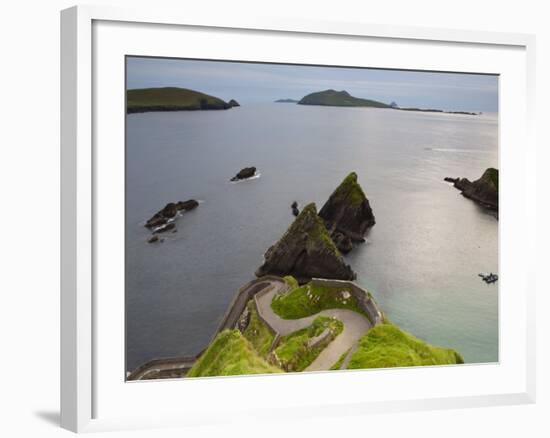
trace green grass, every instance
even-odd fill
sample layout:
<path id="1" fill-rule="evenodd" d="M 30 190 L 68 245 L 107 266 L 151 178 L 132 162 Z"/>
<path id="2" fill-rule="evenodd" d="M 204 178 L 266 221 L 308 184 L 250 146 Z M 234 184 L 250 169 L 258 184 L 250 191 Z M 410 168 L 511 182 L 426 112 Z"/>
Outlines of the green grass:
<path id="1" fill-rule="evenodd" d="M 331 287 L 319 285 L 315 285 L 311 282 L 301 286 L 297 287 L 286 292 L 275 296 L 271 304 L 272 308 L 276 314 L 285 319 L 297 319 L 316 314 L 322 310 L 338 308 L 347 309 L 363 314 L 358 305 L 356 300 L 350 291 L 350 287 Z M 344 298 L 345 292 L 350 294 L 348 298 Z"/>
<path id="2" fill-rule="evenodd" d="M 269 351 L 274 339 L 274 335 L 272 332 L 260 318 L 258 315 L 257 309 L 254 300 L 250 300 L 247 305 L 248 310 L 250 313 L 250 318 L 249 323 L 243 334 L 246 339 L 250 342 L 259 355 L 265 358 L 269 352 Z"/>
<path id="3" fill-rule="evenodd" d="M 286 276 L 285 275 L 284 279 L 288 286 L 292 289 L 298 287 L 299 285 L 298 281 L 292 276 L 290 275 Z"/>
<path id="4" fill-rule="evenodd" d="M 282 370 L 268 363 L 261 357 L 260 357 L 251 344 L 238 330 L 224 330 L 218 334 L 188 373 L 187 377 L 227 376 L 232 375 L 266 374 L 273 373 L 280 373 Z"/>
<path id="5" fill-rule="evenodd" d="M 421 340 L 391 324 L 381 324 L 371 329 L 360 339 L 358 349 L 353 353 L 347 369 L 382 368 L 414 366 L 456 364 L 464 363 L 463 358 L 455 350 L 437 347 L 431 345 Z"/>
<path id="6" fill-rule="evenodd" d="M 270 361 L 275 363 L 286 371 L 302 371 L 312 363 L 322 351 L 343 329 L 343 323 L 336 319 L 323 316 L 318 316 L 309 327 L 297 331 L 281 338 L 280 342 L 278 346 L 271 355 Z M 308 342 L 313 338 L 322 334 L 325 330 L 329 330 L 329 334 L 318 346 L 312 347 L 308 347 Z"/>
<path id="7" fill-rule="evenodd" d="M 357 107 L 366 107 L 389 108 L 391 107 L 384 103 L 375 100 L 359 98 L 352 96 L 345 91 L 338 91 L 330 89 L 319 92 L 312 93 L 305 96 L 298 102 L 299 104 L 308 105 L 334 106 Z"/>
<path id="8" fill-rule="evenodd" d="M 339 370 L 341 367 L 346 357 L 350 351 L 352 349 L 349 349 L 345 351 L 335 363 L 331 366 L 330 370 Z"/>
<path id="9" fill-rule="evenodd" d="M 127 108 L 128 112 L 150 111 L 175 110 L 188 110 L 209 109 L 224 109 L 229 105 L 219 98 L 195 91 L 187 89 L 174 87 L 165 87 L 163 88 L 151 88 L 127 90 Z"/>

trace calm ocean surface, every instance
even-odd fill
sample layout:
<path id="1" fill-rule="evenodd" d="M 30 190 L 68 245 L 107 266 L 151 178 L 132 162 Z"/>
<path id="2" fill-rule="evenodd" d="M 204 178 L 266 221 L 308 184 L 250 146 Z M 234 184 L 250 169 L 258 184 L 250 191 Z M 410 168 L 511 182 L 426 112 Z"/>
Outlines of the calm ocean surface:
<path id="1" fill-rule="evenodd" d="M 296 199 L 301 206 L 314 200 L 319 208 L 349 171 L 355 171 L 375 213 L 376 223 L 363 243 L 345 258 L 358 274 L 357 282 L 368 288 L 392 321 L 430 343 L 457 349 L 469 363 L 498 361 L 498 285 L 486 285 L 476 274 L 487 271 L 498 272 L 498 221 L 442 180 L 445 176 L 478 178 L 488 166 L 498 167 L 498 125 L 496 115 L 474 116 L 405 112 L 383 109 L 322 107 L 275 103 L 245 106 L 224 111 L 146 113 L 127 115 L 126 238 L 127 370 L 153 358 L 195 354 L 205 347 L 239 287 L 252 279 L 266 249 L 281 236 L 293 220 L 289 204 Z M 178 233 L 167 233 L 162 244 L 148 244 L 149 231 L 142 224 L 168 202 L 194 198 L 202 205 L 177 220 Z M 258 168 L 261 178 L 230 184 L 229 180 L 240 168 L 252 165 Z"/>

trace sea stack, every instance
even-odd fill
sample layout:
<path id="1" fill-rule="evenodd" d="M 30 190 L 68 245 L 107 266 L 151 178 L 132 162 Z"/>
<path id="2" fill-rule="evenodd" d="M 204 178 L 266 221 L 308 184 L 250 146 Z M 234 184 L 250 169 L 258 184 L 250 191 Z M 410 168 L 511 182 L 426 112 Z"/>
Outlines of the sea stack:
<path id="1" fill-rule="evenodd" d="M 252 166 L 253 167 L 246 167 L 240 170 L 235 176 L 231 178 L 231 181 L 237 181 L 250 178 L 254 176 L 255 176 L 257 168 Z"/>
<path id="2" fill-rule="evenodd" d="M 372 227 L 375 223 L 375 219 L 369 202 L 357 180 L 357 174 L 354 171 L 347 176 L 331 195 L 319 213 L 333 239 L 337 244 L 341 251 L 348 252 L 351 248 L 351 241 L 364 241 L 363 237 L 368 228 Z"/>
<path id="3" fill-rule="evenodd" d="M 356 276 L 350 266 L 346 264 L 340 252 L 332 240 L 317 212 L 315 204 L 311 203 L 304 207 L 298 216 L 278 242 L 269 248 L 265 254 L 263 265 L 257 269 L 256 276 L 260 277 L 269 274 L 282 276 L 291 275 L 303 282 L 315 277 L 348 280 L 353 280 Z"/>
<path id="4" fill-rule="evenodd" d="M 145 227 L 152 229 L 165 226 L 169 220 L 175 218 L 179 211 L 189 211 L 195 209 L 199 204 L 197 200 L 191 199 L 187 201 L 179 201 L 175 203 L 172 202 L 167 204 L 164 208 L 159 211 L 154 215 L 146 222 Z"/>
<path id="5" fill-rule="evenodd" d="M 454 183 L 454 187 L 461 191 L 463 196 L 481 204 L 489 209 L 498 211 L 499 187 L 499 173 L 498 169 L 492 168 L 488 168 L 479 179 L 472 182 L 465 178 L 445 178 L 445 180 Z"/>

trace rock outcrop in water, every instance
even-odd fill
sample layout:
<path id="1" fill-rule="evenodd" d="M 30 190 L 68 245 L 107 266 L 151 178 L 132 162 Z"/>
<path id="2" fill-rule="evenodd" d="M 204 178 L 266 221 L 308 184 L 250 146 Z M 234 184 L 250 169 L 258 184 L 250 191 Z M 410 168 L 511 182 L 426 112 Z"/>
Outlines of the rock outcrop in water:
<path id="1" fill-rule="evenodd" d="M 154 215 L 146 222 L 145 227 L 152 229 L 156 229 L 160 227 L 164 227 L 165 228 L 169 220 L 173 219 L 181 211 L 189 211 L 195 209 L 200 204 L 195 200 L 192 199 L 187 201 L 180 201 L 176 203 L 168 203 L 164 208 L 159 211 Z M 163 231 L 168 231 L 167 229 Z"/>
<path id="2" fill-rule="evenodd" d="M 314 277 L 348 280 L 353 280 L 356 276 L 350 266 L 346 264 L 340 252 L 332 240 L 316 210 L 315 203 L 310 203 L 303 209 L 279 241 L 269 248 L 265 254 L 263 265 L 257 269 L 256 274 L 259 277 L 270 274 L 282 276 L 291 275 L 301 281 L 305 281 Z"/>
<path id="3" fill-rule="evenodd" d="M 237 181 L 253 177 L 256 173 L 256 167 L 245 167 L 238 172 L 237 175 L 232 178 L 231 177 L 231 181 Z"/>
<path id="4" fill-rule="evenodd" d="M 452 182 L 457 189 L 461 191 L 462 195 L 467 198 L 471 199 L 489 209 L 498 211 L 499 189 L 499 173 L 498 169 L 492 168 L 488 168 L 479 179 L 472 182 L 465 178 L 452 178 L 446 177 L 444 181 Z"/>
<path id="5" fill-rule="evenodd" d="M 375 219 L 370 204 L 357 180 L 357 174 L 353 172 L 347 176 L 331 195 L 319 213 L 335 243 L 342 252 L 349 252 L 352 248 L 352 241 L 364 241 L 363 237 L 368 228 L 372 227 L 375 223 Z"/>
<path id="6" fill-rule="evenodd" d="M 228 103 L 229 106 L 232 107 L 239 107 L 240 105 L 235 99 L 231 99 Z"/>

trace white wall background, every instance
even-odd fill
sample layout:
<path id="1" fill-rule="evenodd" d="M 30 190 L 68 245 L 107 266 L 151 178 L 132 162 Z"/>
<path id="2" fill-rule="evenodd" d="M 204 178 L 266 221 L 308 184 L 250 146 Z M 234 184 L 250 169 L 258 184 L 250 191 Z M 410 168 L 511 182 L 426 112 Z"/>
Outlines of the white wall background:
<path id="1" fill-rule="evenodd" d="M 70 433 L 58 428 L 59 409 L 59 145 L 59 10 L 74 5 L 72 0 L 28 0 L 3 4 L 0 29 L 1 64 L 0 69 L 0 231 L 0 435 L 7 437 L 35 437 L 66 436 Z M 550 233 L 542 227 L 549 222 L 549 210 L 544 200 L 549 198 L 549 186 L 545 171 L 548 165 L 550 140 L 546 127 L 550 120 L 550 112 L 546 105 L 550 98 L 550 29 L 545 2 L 533 0 L 518 2 L 467 0 L 448 2 L 437 0 L 390 0 L 378 2 L 361 1 L 281 0 L 269 2 L 241 0 L 219 1 L 158 0 L 151 2 L 139 0 L 95 1 L 99 4 L 193 8 L 218 11 L 229 17 L 244 11 L 253 14 L 351 21 L 532 33 L 537 34 L 537 113 L 539 201 L 538 208 L 538 271 L 545 274 Z M 535 437 L 550 436 L 549 336 L 550 328 L 548 314 L 550 307 L 547 288 L 538 281 L 538 403 L 526 406 L 376 415 L 338 419 L 313 419 L 309 421 L 238 425 L 189 431 L 175 430 L 112 433 L 107 436 L 193 436 L 288 436 L 340 437 L 348 434 L 378 436 L 512 437 L 524 436 Z"/>

